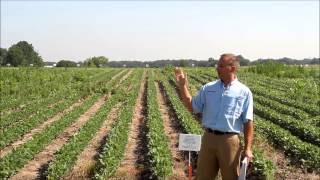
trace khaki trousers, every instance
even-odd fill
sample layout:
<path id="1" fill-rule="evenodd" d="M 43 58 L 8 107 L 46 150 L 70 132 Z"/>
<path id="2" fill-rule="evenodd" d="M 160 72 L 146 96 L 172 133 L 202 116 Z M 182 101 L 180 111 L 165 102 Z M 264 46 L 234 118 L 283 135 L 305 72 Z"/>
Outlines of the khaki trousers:
<path id="1" fill-rule="evenodd" d="M 212 133 L 205 132 L 202 139 L 202 143 L 197 165 L 197 169 L 196 178 L 198 180 L 211 180 L 215 179 L 219 170 L 220 169 L 223 180 L 236 180 L 239 174 L 239 159 L 241 150 L 240 149 L 240 142 L 239 135 L 233 134 L 220 135 L 216 135 Z"/>

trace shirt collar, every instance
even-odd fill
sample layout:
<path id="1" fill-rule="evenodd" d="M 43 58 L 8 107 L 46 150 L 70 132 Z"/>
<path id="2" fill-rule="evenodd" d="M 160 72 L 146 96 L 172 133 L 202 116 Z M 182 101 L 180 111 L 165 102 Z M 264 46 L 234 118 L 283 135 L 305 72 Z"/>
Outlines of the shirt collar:
<path id="1" fill-rule="evenodd" d="M 233 85 L 237 83 L 238 82 L 239 82 L 237 77 L 237 75 L 233 81 L 231 81 L 230 85 Z"/>
<path id="2" fill-rule="evenodd" d="M 238 82 L 239 82 L 237 77 L 237 75 L 233 81 L 231 81 L 231 83 L 226 87 L 229 87 L 236 84 Z M 219 81 L 219 83 L 222 84 L 220 85 L 224 87 L 224 84 L 220 78 Z"/>

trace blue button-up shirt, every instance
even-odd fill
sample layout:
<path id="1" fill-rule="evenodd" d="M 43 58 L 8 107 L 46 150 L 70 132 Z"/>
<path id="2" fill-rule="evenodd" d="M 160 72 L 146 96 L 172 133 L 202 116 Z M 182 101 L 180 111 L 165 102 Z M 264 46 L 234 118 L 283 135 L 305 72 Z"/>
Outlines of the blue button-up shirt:
<path id="1" fill-rule="evenodd" d="M 252 93 L 249 88 L 240 82 L 235 78 L 226 88 L 221 80 L 208 83 L 201 88 L 197 95 L 192 98 L 192 108 L 195 113 L 202 113 L 202 124 L 205 128 L 209 128 L 225 132 L 234 132 L 238 133 L 242 132 L 242 125 L 249 120 L 253 120 L 253 98 Z"/>

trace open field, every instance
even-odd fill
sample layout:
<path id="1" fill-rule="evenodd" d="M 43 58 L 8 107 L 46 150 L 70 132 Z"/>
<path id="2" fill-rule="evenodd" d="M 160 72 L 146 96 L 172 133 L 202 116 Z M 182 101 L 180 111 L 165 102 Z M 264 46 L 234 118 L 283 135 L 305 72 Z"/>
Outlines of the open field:
<path id="1" fill-rule="evenodd" d="M 1 97 L 0 104 L 1 115 L 0 124 L 0 179 L 163 179 L 188 179 L 188 153 L 178 151 L 178 133 L 202 134 L 203 130 L 198 122 L 198 118 L 187 111 L 180 100 L 172 69 L 131 68 L 56 68 L 52 69 L 40 68 L 0 68 L 0 93 Z M 237 78 L 250 88 L 254 95 L 254 122 L 255 126 L 254 159 L 247 179 L 320 179 L 320 80 L 311 78 L 274 78 L 241 70 Z M 195 96 L 200 86 L 217 79 L 217 75 L 213 68 L 185 68 L 188 75 L 190 93 Z M 192 153 L 193 175 L 197 172 L 196 166 L 197 154 Z"/>

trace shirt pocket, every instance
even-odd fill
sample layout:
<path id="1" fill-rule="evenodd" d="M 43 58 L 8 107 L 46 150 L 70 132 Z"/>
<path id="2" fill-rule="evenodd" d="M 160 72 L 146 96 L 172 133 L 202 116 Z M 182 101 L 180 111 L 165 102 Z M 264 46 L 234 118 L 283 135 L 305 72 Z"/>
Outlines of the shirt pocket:
<path id="1" fill-rule="evenodd" d="M 238 119 L 241 115 L 243 107 L 244 101 L 244 97 L 240 96 L 236 97 L 230 96 L 226 96 L 225 99 L 225 114 L 226 116 L 231 118 Z"/>
<path id="2" fill-rule="evenodd" d="M 211 91 L 207 91 L 205 95 L 206 97 L 206 106 L 210 108 L 218 108 L 220 102 L 219 101 L 220 96 L 222 95 L 217 92 L 219 91 L 212 90 Z"/>

